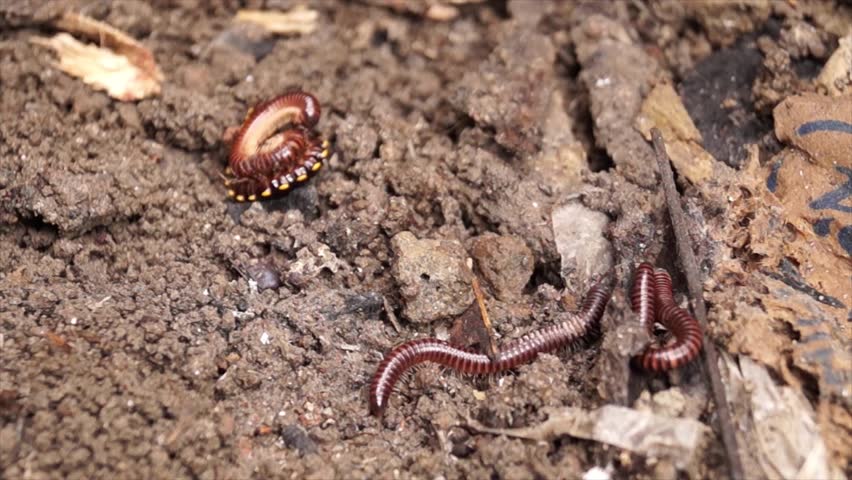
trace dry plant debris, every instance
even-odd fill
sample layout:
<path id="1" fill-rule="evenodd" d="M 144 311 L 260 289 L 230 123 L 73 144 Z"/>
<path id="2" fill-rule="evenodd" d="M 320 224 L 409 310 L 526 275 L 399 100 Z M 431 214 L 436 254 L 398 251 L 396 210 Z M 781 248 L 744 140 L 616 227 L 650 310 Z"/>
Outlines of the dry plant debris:
<path id="1" fill-rule="evenodd" d="M 56 68 L 82 80 L 87 84 L 99 90 L 104 90 L 112 97 L 122 101 L 133 101 L 159 94 L 163 76 L 153 57 L 152 53 L 140 43 L 125 33 L 105 23 L 75 13 L 67 13 L 54 23 L 57 28 L 96 40 L 101 46 L 87 45 L 67 33 L 60 33 L 50 38 L 36 37 L 30 39 L 33 43 L 53 49 L 59 56 L 59 62 L 54 64 Z"/>
<path id="2" fill-rule="evenodd" d="M 695 126 L 676 91 L 669 83 L 661 83 L 650 92 L 642 104 L 641 113 L 637 118 L 637 127 L 647 139 L 651 138 L 650 129 L 655 126 L 662 131 L 666 149 L 677 171 L 693 184 L 700 184 L 712 178 L 716 169 L 726 167 L 718 162 L 701 146 L 702 140 L 701 134 Z"/>
<path id="3" fill-rule="evenodd" d="M 319 17 L 319 12 L 315 10 L 304 8 L 295 8 L 286 12 L 267 10 L 239 10 L 234 18 L 238 22 L 246 22 L 256 24 L 260 26 L 267 31 L 274 34 L 281 35 L 299 34 L 301 35 L 313 33 L 316 30 Z"/>
<path id="4" fill-rule="evenodd" d="M 802 393 L 798 389 L 787 386 L 778 386 L 772 379 L 767 369 L 746 356 L 740 356 L 737 360 L 725 354 L 720 360 L 725 367 L 727 388 L 733 399 L 733 404 L 741 407 L 737 414 L 749 427 L 738 432 L 744 444 L 753 445 L 762 476 L 767 479 L 800 478 L 840 479 L 844 477 L 841 471 L 828 462 L 828 451 L 819 431 L 814 410 Z"/>
<path id="5" fill-rule="evenodd" d="M 839 40 L 839 46 L 827 61 L 816 81 L 820 85 L 826 89 L 829 94 L 836 97 L 848 92 L 852 83 L 852 33 Z"/>
<path id="6" fill-rule="evenodd" d="M 606 405 L 598 409 L 590 411 L 579 408 L 552 409 L 547 420 L 531 427 L 513 428 L 492 428 L 485 426 L 473 419 L 467 419 L 465 426 L 479 432 L 515 437 L 538 441 L 551 441 L 563 435 L 592 440 L 621 448 L 653 458 L 671 460 L 677 468 L 688 470 L 696 467 L 710 432 L 709 428 L 698 420 L 683 418 L 673 418 L 614 405 Z"/>

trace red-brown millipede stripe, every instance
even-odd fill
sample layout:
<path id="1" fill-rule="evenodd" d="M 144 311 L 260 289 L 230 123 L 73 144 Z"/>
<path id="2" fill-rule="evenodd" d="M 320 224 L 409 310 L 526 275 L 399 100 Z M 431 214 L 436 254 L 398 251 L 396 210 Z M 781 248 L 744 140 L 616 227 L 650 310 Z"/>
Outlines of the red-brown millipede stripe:
<path id="1" fill-rule="evenodd" d="M 235 178 L 226 180 L 230 196 L 239 201 L 253 201 L 259 197 L 269 197 L 276 191 L 287 191 L 292 184 L 305 181 L 322 166 L 322 162 L 329 157 L 328 143 L 318 138 L 312 130 L 321 116 L 321 105 L 314 96 L 305 92 L 289 92 L 257 105 L 249 113 L 232 142 L 228 163 L 230 172 Z M 283 131 L 278 130 L 290 126 Z"/>
<path id="2" fill-rule="evenodd" d="M 397 382 L 405 372 L 416 365 L 428 362 L 439 364 L 464 374 L 490 374 L 508 370 L 535 359 L 539 353 L 550 352 L 569 345 L 597 329 L 609 298 L 609 291 L 599 284 L 592 287 L 586 297 L 579 314 L 570 314 L 567 320 L 560 323 L 548 326 L 509 343 L 499 351 L 497 359 L 492 360 L 485 354 L 453 346 L 444 341 L 433 338 L 412 340 L 396 347 L 386 356 L 379 366 L 371 382 L 369 406 L 371 414 L 379 416 L 384 412 L 389 398 Z"/>
<path id="3" fill-rule="evenodd" d="M 651 264 L 642 262 L 637 268 L 634 274 L 634 279 L 630 294 L 631 307 L 637 314 L 641 325 L 643 325 L 649 333 L 653 333 L 654 325 L 656 318 L 656 285 L 655 281 L 654 268 Z"/>
<path id="4" fill-rule="evenodd" d="M 702 332 L 699 323 L 685 310 L 677 306 L 674 300 L 671 276 L 664 269 L 652 269 L 654 298 L 652 303 L 647 296 L 641 296 L 639 302 L 645 309 L 649 308 L 647 304 L 653 303 L 656 311 L 656 320 L 668 329 L 675 338 L 674 342 L 666 346 L 650 345 L 636 360 L 646 371 L 661 372 L 678 368 L 694 360 L 701 351 L 703 340 Z M 650 265 L 642 263 L 634 275 L 634 291 L 640 279 L 648 278 Z M 634 297 L 631 293 L 631 302 Z M 632 307 L 636 310 L 636 304 Z"/>
<path id="5" fill-rule="evenodd" d="M 650 345 L 641 356 L 639 362 L 646 371 L 661 372 L 678 368 L 694 360 L 701 351 L 703 339 L 701 328 L 697 321 L 685 310 L 674 304 L 665 305 L 659 315 L 659 320 L 673 335 L 675 340 L 672 344 L 662 347 L 655 345 Z"/>
<path id="6" fill-rule="evenodd" d="M 666 305 L 675 304 L 673 291 L 672 280 L 668 272 L 664 269 L 655 269 L 653 272 L 653 280 L 656 294 L 655 301 L 658 310 L 663 308 Z"/>

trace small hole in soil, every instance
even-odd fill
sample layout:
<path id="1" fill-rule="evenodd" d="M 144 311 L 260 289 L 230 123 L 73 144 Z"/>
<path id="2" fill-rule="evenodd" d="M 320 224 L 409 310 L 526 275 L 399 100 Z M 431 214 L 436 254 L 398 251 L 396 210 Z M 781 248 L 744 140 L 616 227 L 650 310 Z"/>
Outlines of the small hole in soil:
<path id="1" fill-rule="evenodd" d="M 588 159 L 589 167 L 592 172 L 597 172 L 610 170 L 614 167 L 614 163 L 611 157 L 607 154 L 605 150 L 597 148 L 592 148 L 588 154 Z"/>
<path id="2" fill-rule="evenodd" d="M 371 39 L 371 43 L 373 47 L 379 47 L 384 43 L 388 41 L 388 33 L 386 29 L 376 29 L 373 34 Z"/>
<path id="3" fill-rule="evenodd" d="M 560 272 L 561 268 L 561 262 L 558 260 L 546 263 L 537 263 L 530 281 L 527 286 L 529 290 L 534 290 L 539 286 L 545 284 L 549 284 L 558 289 L 564 288 L 564 281 L 561 276 Z"/>

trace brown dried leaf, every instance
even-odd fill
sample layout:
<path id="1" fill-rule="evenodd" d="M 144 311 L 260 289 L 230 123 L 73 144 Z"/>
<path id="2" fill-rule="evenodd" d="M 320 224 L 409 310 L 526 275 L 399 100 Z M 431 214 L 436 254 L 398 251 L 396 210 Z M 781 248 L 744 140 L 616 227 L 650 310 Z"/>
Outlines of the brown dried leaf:
<path id="1" fill-rule="evenodd" d="M 694 185 L 700 185 L 714 176 L 714 171 L 723 168 L 700 144 L 702 137 L 692 121 L 680 98 L 671 85 L 666 82 L 656 86 L 644 100 L 640 115 L 636 117 L 637 127 L 646 138 L 650 139 L 650 130 L 654 127 L 659 128 L 665 140 L 666 150 L 676 170 Z"/>
<path id="2" fill-rule="evenodd" d="M 788 97 L 773 110 L 775 125 L 775 133 L 778 139 L 805 152 L 816 162 L 828 168 L 836 166 L 851 167 L 852 163 L 848 153 L 852 150 L 852 136 L 846 131 L 852 123 L 852 97 L 848 96 L 833 98 L 815 94 L 803 94 Z"/>

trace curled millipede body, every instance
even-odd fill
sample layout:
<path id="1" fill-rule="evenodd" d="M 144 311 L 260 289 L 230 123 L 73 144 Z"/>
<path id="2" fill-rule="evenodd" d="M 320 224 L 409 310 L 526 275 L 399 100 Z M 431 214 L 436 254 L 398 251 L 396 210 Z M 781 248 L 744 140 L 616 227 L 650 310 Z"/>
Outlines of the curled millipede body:
<path id="1" fill-rule="evenodd" d="M 654 323 L 656 319 L 656 301 L 657 297 L 656 292 L 655 274 L 653 266 L 648 263 L 643 263 L 638 266 L 634 275 L 634 281 L 630 294 L 631 308 L 637 313 L 641 325 L 645 327 L 649 333 L 653 333 Z"/>
<path id="2" fill-rule="evenodd" d="M 675 304 L 671 277 L 664 269 L 654 269 L 648 264 L 643 262 L 637 269 L 634 275 L 634 285 L 631 291 L 631 306 L 639 315 L 640 321 L 652 332 L 654 319 L 666 327 L 676 340 L 667 346 L 652 345 L 636 358 L 636 362 L 647 371 L 662 372 L 678 368 L 694 360 L 700 352 L 703 344 L 703 335 L 699 324 L 695 318 Z M 648 311 L 655 312 L 649 323 L 645 316 Z"/>
<path id="3" fill-rule="evenodd" d="M 292 185 L 303 182 L 320 169 L 324 162 L 330 156 L 329 143 L 312 132 L 320 117 L 321 109 L 319 102 L 313 95 L 303 92 L 289 92 L 262 103 L 251 109 L 232 142 L 226 173 L 225 184 L 228 188 L 228 195 L 238 201 L 254 201 L 260 198 L 271 197 L 274 193 L 289 190 Z"/>
<path id="4" fill-rule="evenodd" d="M 386 356 L 378 368 L 371 382 L 369 408 L 373 415 L 380 416 L 387 406 L 388 399 L 399 379 L 411 368 L 423 363 L 429 362 L 443 365 L 461 373 L 472 374 L 491 374 L 506 371 L 533 360 L 540 353 L 553 351 L 569 345 L 597 331 L 604 310 L 609 298 L 609 291 L 600 285 L 596 285 L 590 289 L 579 314 L 571 314 L 563 321 L 531 333 L 517 340 L 510 342 L 500 350 L 496 359 L 492 360 L 485 354 L 453 346 L 444 341 L 432 338 L 418 339 L 397 346 Z"/>
<path id="5" fill-rule="evenodd" d="M 701 351 L 703 339 L 702 332 L 698 323 L 687 311 L 674 304 L 670 304 L 663 307 L 659 315 L 659 320 L 673 335 L 675 340 L 672 344 L 664 346 L 651 345 L 640 357 L 639 362 L 645 370 L 657 372 L 667 371 L 678 368 L 694 360 Z"/>
<path id="6" fill-rule="evenodd" d="M 662 309 L 664 306 L 674 304 L 676 303 L 674 299 L 672 280 L 668 272 L 663 269 L 655 269 L 653 272 L 653 279 L 655 291 L 655 303 L 658 310 Z"/>

